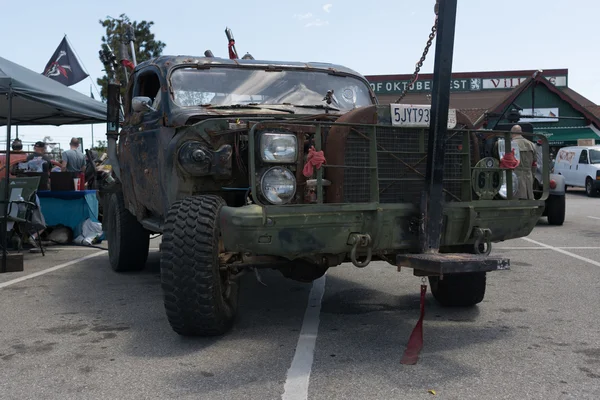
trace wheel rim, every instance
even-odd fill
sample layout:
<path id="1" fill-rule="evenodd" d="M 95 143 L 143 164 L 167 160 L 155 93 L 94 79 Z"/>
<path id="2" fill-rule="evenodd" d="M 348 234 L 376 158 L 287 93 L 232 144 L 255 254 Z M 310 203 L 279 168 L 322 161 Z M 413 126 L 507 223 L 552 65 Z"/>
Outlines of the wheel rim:
<path id="1" fill-rule="evenodd" d="M 586 183 L 586 190 L 589 194 L 590 193 L 592 192 L 591 181 L 588 179 Z"/>

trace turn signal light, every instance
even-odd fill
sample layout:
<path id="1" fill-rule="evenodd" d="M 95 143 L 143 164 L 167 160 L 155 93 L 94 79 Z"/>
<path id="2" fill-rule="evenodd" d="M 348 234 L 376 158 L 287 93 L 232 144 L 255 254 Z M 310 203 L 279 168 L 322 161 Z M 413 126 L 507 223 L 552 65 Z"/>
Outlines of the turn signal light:
<path id="1" fill-rule="evenodd" d="M 551 189 L 555 189 L 556 187 L 556 182 L 554 180 L 550 180 L 549 185 L 549 186 Z"/>

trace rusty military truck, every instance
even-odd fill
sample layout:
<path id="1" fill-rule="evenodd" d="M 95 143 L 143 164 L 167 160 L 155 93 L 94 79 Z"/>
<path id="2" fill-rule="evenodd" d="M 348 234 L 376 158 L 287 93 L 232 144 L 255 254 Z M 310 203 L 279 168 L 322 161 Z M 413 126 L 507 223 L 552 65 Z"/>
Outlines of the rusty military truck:
<path id="1" fill-rule="evenodd" d="M 509 269 L 509 260 L 490 255 L 492 243 L 529 235 L 543 211 L 548 189 L 538 199 L 522 200 L 513 198 L 516 177 L 498 159 L 482 156 L 484 141 L 502 138 L 510 142 L 511 132 L 472 131 L 467 118 L 455 110 L 449 110 L 448 129 L 442 139 L 445 144 L 441 230 L 439 251 L 425 252 L 419 238 L 425 224 L 421 206 L 425 183 L 430 105 L 379 104 L 366 78 L 344 66 L 321 63 L 281 62 L 209 57 L 163 56 L 138 64 L 130 74 L 122 105 L 123 120 L 119 121 L 118 90 L 109 90 L 108 148 L 116 182 L 102 186 L 110 264 L 115 271 L 143 270 L 148 256 L 150 234 L 162 234 L 160 270 L 166 315 L 173 330 L 181 335 L 218 335 L 230 330 L 237 312 L 240 275 L 249 270 L 278 269 L 284 277 L 310 283 L 335 266 L 366 268 L 373 260 L 414 269 L 414 275 L 430 278 L 432 294 L 444 306 L 473 306 L 484 299 L 487 272 Z M 548 144 L 543 142 L 544 156 L 548 156 Z M 545 169 L 544 188 L 549 186 Z"/>

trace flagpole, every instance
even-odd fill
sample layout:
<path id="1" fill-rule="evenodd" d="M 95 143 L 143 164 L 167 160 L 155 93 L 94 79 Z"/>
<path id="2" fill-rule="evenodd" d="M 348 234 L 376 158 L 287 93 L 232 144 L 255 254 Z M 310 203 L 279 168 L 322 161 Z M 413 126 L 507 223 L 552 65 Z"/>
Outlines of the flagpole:
<path id="1" fill-rule="evenodd" d="M 88 77 L 94 86 L 99 97 L 101 97 L 100 91 L 98 89 L 87 69 L 83 63 L 77 52 L 74 47 L 65 33 L 64 36 L 69 44 L 75 55 L 78 59 L 85 72 L 87 73 Z"/>
<path id="2" fill-rule="evenodd" d="M 93 148 L 94 144 L 94 127 L 93 129 L 94 123 L 90 124 L 91 128 L 91 144 L 90 149 Z M 90 85 L 90 94 L 92 99 L 94 98 L 93 96 L 92 89 L 92 85 Z"/>

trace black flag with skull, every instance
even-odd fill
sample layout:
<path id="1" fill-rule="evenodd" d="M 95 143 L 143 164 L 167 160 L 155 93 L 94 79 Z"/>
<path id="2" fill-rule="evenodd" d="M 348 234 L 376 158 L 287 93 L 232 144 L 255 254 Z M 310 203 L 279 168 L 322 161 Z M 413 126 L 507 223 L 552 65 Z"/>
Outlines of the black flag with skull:
<path id="1" fill-rule="evenodd" d="M 67 86 L 73 85 L 83 80 L 88 77 L 79 63 L 68 43 L 66 36 L 65 36 L 48 62 L 42 74 Z"/>

